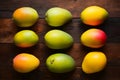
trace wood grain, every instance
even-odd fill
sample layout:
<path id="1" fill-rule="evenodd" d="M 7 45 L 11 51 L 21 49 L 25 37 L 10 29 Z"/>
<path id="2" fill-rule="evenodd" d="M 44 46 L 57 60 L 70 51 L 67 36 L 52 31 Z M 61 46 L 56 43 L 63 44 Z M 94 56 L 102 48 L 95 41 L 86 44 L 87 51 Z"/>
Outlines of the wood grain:
<path id="1" fill-rule="evenodd" d="M 12 43 L 1 43 L 0 46 L 0 76 L 1 74 L 0 79 L 3 80 L 9 79 L 10 80 L 23 80 L 27 79 L 32 80 L 36 79 L 39 80 L 39 79 L 46 80 L 82 80 L 86 79 L 91 80 L 95 79 L 96 80 L 114 80 L 112 79 L 118 80 L 120 79 L 119 75 L 120 71 L 120 56 L 118 51 L 120 47 L 120 44 L 111 44 L 113 43 L 106 44 L 106 46 L 105 47 L 101 49 L 97 49 L 97 51 L 103 51 L 107 57 L 108 58 L 108 62 L 106 68 L 102 71 L 98 73 L 94 74 L 88 75 L 83 72 L 82 73 L 81 67 L 81 63 L 85 55 L 90 51 L 95 51 L 92 49 L 90 49 L 82 46 L 81 44 L 77 43 L 74 44 L 73 47 L 70 48 L 66 50 L 60 51 L 62 50 L 52 50 L 48 48 L 43 44 L 42 43 L 35 46 L 31 48 L 25 49 L 21 49 L 17 47 Z M 46 67 L 45 62 L 47 57 L 51 54 L 55 53 L 58 52 L 63 52 L 70 55 L 71 56 L 75 59 L 76 63 L 76 69 L 74 71 L 67 73 L 61 74 L 57 74 L 49 72 Z M 35 70 L 29 73 L 24 74 L 20 73 L 19 73 L 15 71 L 14 70 L 12 66 L 12 59 L 18 54 L 24 52 L 30 53 L 38 57 L 41 61 L 41 65 Z M 5 75 L 6 74 L 8 75 Z"/>
<path id="2" fill-rule="evenodd" d="M 105 23 L 97 27 L 105 31 L 108 37 L 107 41 L 105 45 L 105 46 L 99 49 L 94 49 L 88 48 L 82 45 L 79 39 L 81 34 L 86 30 L 90 28 L 90 26 L 87 26 L 81 23 L 80 19 L 74 19 L 68 23 L 63 26 L 62 28 L 57 28 L 69 33 L 74 38 L 74 42 L 73 46 L 68 49 L 62 50 L 54 50 L 50 49 L 45 45 L 44 40 L 44 36 L 46 32 L 52 29 L 56 29 L 50 26 L 49 27 L 44 19 L 37 20 L 39 21 L 36 24 L 29 28 L 21 28 L 15 25 L 12 19 L 0 19 L 0 62 L 0 71 L 1 69 L 0 76 L 1 74 L 0 79 L 2 80 L 6 79 L 13 80 L 19 80 L 23 79 L 23 80 L 27 79 L 31 80 L 35 79 L 50 80 L 85 80 L 83 79 L 90 80 L 94 80 L 92 79 L 99 80 L 111 80 L 115 79 L 118 80 L 120 79 L 119 75 L 120 71 L 120 56 L 119 52 L 120 46 L 120 35 L 119 28 L 120 22 L 119 18 L 109 18 Z M 73 71 L 69 73 L 63 74 L 55 74 L 48 71 L 46 67 L 45 62 L 47 58 L 50 54 L 57 53 L 55 52 L 60 52 L 68 54 L 74 58 L 76 62 L 76 69 Z M 107 57 L 108 62 L 106 68 L 102 71 L 99 73 L 94 74 L 90 75 L 85 74 L 81 69 L 81 64 L 84 57 L 89 51 L 100 51 L 104 52 Z M 25 52 L 26 52 L 34 55 L 40 59 L 41 63 L 41 65 L 34 71 L 27 74 L 22 74 L 15 72 L 12 66 L 12 60 L 17 54 Z M 39 40 L 38 44 L 30 48 L 24 49 L 15 46 L 15 45 L 13 41 L 13 38 L 16 33 L 17 32 L 24 29 L 30 29 L 36 32 L 39 36 Z M 10 75 L 5 75 L 5 74 L 9 74 Z M 114 28 L 113 26 L 114 24 Z M 114 71 L 114 75 L 113 73 Z"/>
<path id="3" fill-rule="evenodd" d="M 71 19 L 73 20 L 59 28 L 54 28 L 50 26 L 49 27 L 44 19 L 39 19 L 37 23 L 29 28 L 21 28 L 15 25 L 15 24 L 12 19 L 7 19 L 3 18 L 5 19 L 0 19 L 0 42 L 3 43 L 13 43 L 13 38 L 16 33 L 21 30 L 26 29 L 30 29 L 34 31 L 39 35 L 40 41 L 40 42 L 44 42 L 43 38 L 45 33 L 50 30 L 53 29 L 60 29 L 67 32 L 67 33 L 72 34 L 70 35 L 74 38 L 74 42 L 80 42 L 79 37 L 80 39 L 81 34 L 88 29 L 92 27 L 90 26 L 84 25 L 81 21 L 80 19 Z M 120 18 L 116 18 L 116 17 L 114 18 L 110 18 L 107 20 L 106 21 L 106 22 L 99 26 L 97 26 L 97 28 L 102 29 L 106 33 L 108 38 L 107 41 L 108 42 L 113 42 L 117 43 L 118 42 L 119 44 L 120 38 L 120 34 L 119 29 L 120 31 L 119 27 L 120 23 Z"/>
<path id="4" fill-rule="evenodd" d="M 120 50 L 120 22 L 120 0 L 88 0 L 39 0 L 4 0 L 0 2 L 0 80 L 120 80 Z M 56 50 L 50 49 L 45 45 L 44 38 L 45 33 L 52 29 L 56 29 L 48 25 L 45 20 L 45 13 L 49 8 L 57 6 L 68 9 L 72 13 L 73 17 L 71 21 L 57 29 L 61 29 L 62 30 L 69 33 L 73 38 L 74 42 L 73 46 L 67 49 L 61 50 Z M 88 29 L 94 27 L 88 26 L 82 23 L 79 16 L 82 10 L 86 7 L 90 6 L 91 5 L 97 5 L 105 8 L 109 13 L 109 18 L 101 25 L 94 28 L 97 28 L 102 29 L 107 35 L 107 41 L 105 45 L 102 48 L 96 49 L 89 48 L 82 45 L 79 39 L 82 33 Z M 73 57 L 76 63 L 76 69 L 68 73 L 61 74 L 51 73 L 47 68 L 45 64 L 45 62 L 48 56 L 52 54 L 59 52 L 65 53 Z M 91 51 L 100 51 L 104 52 L 107 57 L 107 64 L 104 70 L 98 73 L 92 74 L 86 74 L 82 71 L 81 66 L 81 64 L 85 55 Z M 29 6 L 35 8 L 38 12 L 40 16 L 39 20 L 37 21 L 35 25 L 34 25 L 29 28 L 21 28 L 15 25 L 15 24 L 12 19 L 12 14 L 14 10 L 18 8 L 25 6 Z M 34 55 L 40 59 L 41 63 L 41 65 L 35 70 L 29 73 L 24 74 L 16 72 L 13 68 L 12 63 L 13 58 L 18 54 L 24 52 L 29 53 Z M 29 29 L 35 31 L 38 35 L 40 40 L 39 41 L 35 46 L 28 48 L 23 49 L 16 46 L 13 41 L 14 35 L 19 31 L 23 30 L 24 29 Z"/>
<path id="5" fill-rule="evenodd" d="M 51 0 L 33 0 L 35 1 L 31 0 L 24 0 L 26 1 L 22 0 L 2 0 L 4 1 L 0 2 L 0 15 L 1 13 L 0 17 L 5 18 L 11 18 L 12 16 L 13 11 L 18 8 L 20 7 L 29 6 L 35 8 L 38 12 L 40 16 L 40 18 L 44 18 L 45 17 L 45 13 L 49 8 L 58 6 L 59 7 L 60 7 L 70 10 L 73 15 L 74 18 L 79 17 L 80 14 L 83 9 L 89 6 L 93 5 L 97 5 L 103 7 L 109 12 L 111 18 L 112 17 L 120 17 L 120 8 L 119 10 L 120 4 L 119 5 L 120 1 L 120 0 L 103 0 L 105 1 L 101 0 L 89 0 L 91 1 L 83 0 L 53 0 L 55 1 Z"/>

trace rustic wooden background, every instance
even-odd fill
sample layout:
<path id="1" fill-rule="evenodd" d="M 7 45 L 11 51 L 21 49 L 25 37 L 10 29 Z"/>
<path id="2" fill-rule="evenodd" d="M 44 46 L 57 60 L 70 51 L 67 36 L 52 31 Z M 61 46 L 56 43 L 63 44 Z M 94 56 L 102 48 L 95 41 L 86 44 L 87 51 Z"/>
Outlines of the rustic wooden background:
<path id="1" fill-rule="evenodd" d="M 1 1 L 0 2 L 0 80 L 120 80 L 120 0 L 3 0 Z M 72 47 L 68 49 L 62 50 L 52 50 L 46 47 L 43 37 L 46 32 L 52 29 L 54 29 L 49 26 L 48 26 L 44 19 L 45 15 L 45 13 L 49 8 L 57 6 L 68 9 L 72 13 L 73 17 L 72 21 L 71 21 L 63 26 L 63 27 L 57 29 L 62 29 L 62 30 L 67 32 L 72 35 L 74 39 L 74 43 Z M 108 37 L 107 41 L 104 47 L 97 49 L 93 49 L 85 47 L 80 43 L 79 38 L 80 36 L 83 32 L 91 27 L 84 25 L 81 21 L 79 16 L 82 10 L 86 7 L 90 6 L 93 5 L 97 5 L 103 7 L 109 12 L 109 16 L 108 20 L 105 21 L 105 23 L 97 27 L 105 31 Z M 38 12 L 40 16 L 40 18 L 37 23 L 30 28 L 26 28 L 32 30 L 36 32 L 39 36 L 40 40 L 38 44 L 37 45 L 30 48 L 24 49 L 16 47 L 13 42 L 13 37 L 15 33 L 23 29 L 16 26 L 12 20 L 12 14 L 14 10 L 18 8 L 25 6 L 29 6 L 35 8 Z M 70 55 L 75 59 L 76 63 L 76 68 L 74 71 L 67 73 L 62 74 L 58 74 L 52 73 L 48 71 L 45 65 L 45 61 L 47 57 L 51 54 L 55 53 L 57 52 L 62 52 L 66 53 Z M 81 67 L 81 63 L 85 55 L 90 51 L 96 51 L 94 50 L 102 51 L 106 54 L 108 61 L 106 68 L 102 71 L 101 72 L 89 75 L 82 72 Z M 29 73 L 24 74 L 16 72 L 13 68 L 12 65 L 12 59 L 18 54 L 22 52 L 27 52 L 32 54 L 39 58 L 41 61 L 41 65 L 35 70 Z"/>

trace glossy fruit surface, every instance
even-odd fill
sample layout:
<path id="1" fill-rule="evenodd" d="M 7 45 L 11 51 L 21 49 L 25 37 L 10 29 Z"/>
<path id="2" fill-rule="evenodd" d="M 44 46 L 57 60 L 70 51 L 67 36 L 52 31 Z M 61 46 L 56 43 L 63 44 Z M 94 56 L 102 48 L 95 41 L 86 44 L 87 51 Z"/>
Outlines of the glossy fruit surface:
<path id="1" fill-rule="evenodd" d="M 62 53 L 55 53 L 57 54 L 53 54 L 48 57 L 46 61 L 46 63 L 48 70 L 52 71 L 50 72 L 59 73 L 64 73 L 72 71 L 74 68 L 75 70 L 75 63 L 74 59 L 70 56 L 66 54 Z"/>
<path id="2" fill-rule="evenodd" d="M 51 30 L 46 33 L 44 37 L 46 45 L 50 48 L 53 49 L 64 49 L 69 47 L 72 46 L 73 42 L 73 39 L 71 35 L 61 30 L 54 29 L 56 30 Z"/>
<path id="3" fill-rule="evenodd" d="M 90 6 L 86 8 L 81 12 L 80 16 L 82 21 L 82 22 L 88 25 L 95 26 L 97 26 L 101 24 L 105 21 L 108 16 L 108 12 L 103 8 L 98 6 Z"/>
<path id="4" fill-rule="evenodd" d="M 89 29 L 87 30 L 83 33 L 82 34 L 80 38 L 82 44 L 88 47 L 95 48 L 99 48 L 103 46 L 104 46 L 105 42 L 106 42 L 107 36 L 105 32 L 103 30 L 99 29 L 91 28 L 93 29 Z"/>
<path id="5" fill-rule="evenodd" d="M 27 53 L 21 53 L 17 55 L 13 58 L 13 68 L 18 72 L 22 73 L 26 73 L 30 72 L 34 70 L 39 66 L 40 62 L 40 60 L 38 58 L 31 54 Z"/>
<path id="6" fill-rule="evenodd" d="M 99 71 L 103 70 L 107 63 L 107 59 L 104 53 L 103 52 L 95 51 L 93 52 L 89 52 L 84 58 L 82 64 L 82 69 L 85 73 L 89 74 L 99 72 Z"/>
<path id="7" fill-rule="evenodd" d="M 61 26 L 68 22 L 68 21 L 72 19 L 72 15 L 71 12 L 66 9 L 58 7 L 54 7 L 49 9 L 48 10 L 45 15 L 45 19 L 50 26 L 57 27 Z"/>
<path id="8" fill-rule="evenodd" d="M 35 43 L 36 45 L 39 39 L 38 35 L 33 31 L 31 30 L 23 30 L 18 32 L 17 32 L 14 37 L 14 42 L 16 46 L 24 48 L 31 47 L 35 45 Z"/>
<path id="9" fill-rule="evenodd" d="M 36 10 L 31 7 L 23 7 L 16 9 L 13 13 L 13 19 L 17 26 L 24 27 L 29 27 L 35 24 L 39 18 L 39 16 Z"/>

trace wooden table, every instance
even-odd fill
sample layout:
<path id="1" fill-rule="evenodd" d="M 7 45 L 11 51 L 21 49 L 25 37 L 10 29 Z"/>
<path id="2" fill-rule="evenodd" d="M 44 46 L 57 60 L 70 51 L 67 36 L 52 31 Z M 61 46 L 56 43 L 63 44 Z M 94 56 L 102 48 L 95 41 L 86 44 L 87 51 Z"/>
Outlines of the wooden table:
<path id="1" fill-rule="evenodd" d="M 0 3 L 0 80 L 120 80 L 120 27 L 120 0 L 2 0 Z M 47 25 L 47 24 L 44 19 L 44 15 L 46 11 L 50 8 L 56 6 L 61 7 L 70 10 L 73 15 L 73 19 L 68 24 L 64 25 L 65 26 L 58 29 L 61 29 L 67 32 L 72 35 L 74 39 L 74 43 L 72 47 L 68 49 L 62 50 L 52 50 L 46 47 L 45 43 L 43 38 L 45 33 L 49 30 L 54 29 Z M 107 41 L 104 47 L 103 47 L 99 49 L 93 49 L 85 47 L 80 43 L 79 38 L 82 33 L 86 30 L 92 27 L 87 27 L 86 25 L 82 24 L 79 15 L 84 8 L 93 5 L 97 5 L 103 7 L 108 10 L 109 14 L 109 17 L 107 21 L 103 24 L 97 27 L 105 31 L 108 37 Z M 38 34 L 40 39 L 39 43 L 35 46 L 30 48 L 24 49 L 16 47 L 13 42 L 13 38 L 16 32 L 17 32 L 23 29 L 16 26 L 12 20 L 12 14 L 15 9 L 24 6 L 29 6 L 35 8 L 38 12 L 40 16 L 40 18 L 36 24 L 30 28 L 26 28 L 34 31 Z M 68 54 L 74 58 L 76 62 L 76 68 L 74 71 L 67 73 L 61 74 L 57 74 L 49 72 L 46 67 L 45 62 L 47 57 L 51 54 L 55 53 L 56 52 L 63 52 Z M 96 50 L 101 51 L 105 53 L 107 57 L 108 61 L 106 68 L 102 71 L 98 73 L 92 74 L 85 74 L 81 69 L 81 64 L 84 57 L 87 53 L 91 51 L 95 51 Z M 35 70 L 29 73 L 24 74 L 16 72 L 13 68 L 12 65 L 12 59 L 18 54 L 23 52 L 27 52 L 32 54 L 39 58 L 41 61 L 41 65 Z"/>

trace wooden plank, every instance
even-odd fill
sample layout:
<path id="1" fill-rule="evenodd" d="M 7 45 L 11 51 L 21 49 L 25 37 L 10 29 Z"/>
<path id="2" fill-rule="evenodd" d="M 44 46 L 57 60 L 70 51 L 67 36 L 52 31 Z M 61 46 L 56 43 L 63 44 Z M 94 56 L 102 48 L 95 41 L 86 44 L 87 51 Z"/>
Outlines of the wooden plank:
<path id="1" fill-rule="evenodd" d="M 44 40 L 44 36 L 47 31 L 53 29 L 52 27 L 47 25 L 46 21 L 43 19 L 39 19 L 37 23 L 31 27 L 29 28 L 21 28 L 15 25 L 15 23 L 11 20 L 13 19 L 0 19 L 0 43 L 13 43 L 13 38 L 15 34 L 16 33 L 21 30 L 26 29 L 30 29 L 34 31 L 39 35 L 40 41 L 41 42 L 45 41 Z M 107 38 L 108 36 L 107 42 L 119 42 L 120 40 L 120 31 L 119 33 L 120 29 L 119 30 L 120 22 L 120 18 L 109 18 L 105 23 L 97 27 L 98 28 L 99 28 L 105 31 L 107 35 Z M 67 32 L 73 36 L 74 40 L 74 42 L 80 42 L 80 40 L 79 39 L 81 34 L 86 30 L 92 27 L 88 26 L 87 26 L 83 24 L 82 23 L 80 20 L 81 19 L 74 19 L 68 23 L 64 25 L 57 29 L 60 29 Z"/>
<path id="2" fill-rule="evenodd" d="M 119 50 L 120 48 L 120 44 L 114 43 L 115 44 L 111 43 L 108 43 L 103 47 L 99 49 L 93 49 L 85 47 L 82 44 L 78 43 L 74 43 L 72 47 L 68 49 L 60 50 L 53 50 L 48 48 L 44 43 L 40 43 L 33 47 L 29 48 L 26 49 L 17 47 L 12 43 L 0 43 L 1 47 L 0 45 L 0 51 L 1 55 L 0 57 L 1 61 L 5 59 L 14 58 L 12 57 L 20 53 L 25 52 L 30 53 L 35 55 L 41 59 L 43 59 L 43 63 L 45 59 L 44 58 L 48 57 L 48 55 L 58 52 L 60 52 L 64 53 L 64 52 L 72 56 L 76 61 L 76 65 L 77 67 L 81 67 L 81 63 L 83 58 L 88 52 L 93 51 L 101 51 L 105 53 L 105 54 L 108 58 L 108 65 L 111 66 L 120 66 L 120 59 L 119 61 L 120 57 L 118 49 Z M 7 55 L 4 55 L 5 54 Z"/>
<path id="3" fill-rule="evenodd" d="M 91 1 L 85 0 L 4 0 L 0 2 L 0 80 L 120 80 L 120 56 L 119 52 L 120 48 L 120 13 L 119 5 L 120 7 L 120 0 L 89 0 Z M 71 21 L 57 29 L 60 29 L 64 31 L 69 33 L 74 39 L 74 43 L 73 46 L 67 49 L 61 50 L 54 50 L 50 49 L 45 45 L 44 38 L 45 33 L 50 30 L 55 28 L 52 27 L 47 25 L 46 21 L 44 20 L 45 16 L 45 12 L 50 8 L 56 6 L 68 9 L 72 13 L 73 17 Z M 105 23 L 101 25 L 96 27 L 97 28 L 104 30 L 106 33 L 108 38 L 106 43 L 103 47 L 98 49 L 94 49 L 88 48 L 82 45 L 79 39 L 82 33 L 92 27 L 84 25 L 81 21 L 79 16 L 82 10 L 86 7 L 90 6 L 92 5 L 97 5 L 103 7 L 108 10 L 109 14 L 109 18 L 105 22 Z M 68 54 L 73 57 L 76 63 L 76 68 L 75 70 L 68 73 L 60 74 L 53 73 L 49 72 L 45 64 L 45 62 L 47 58 L 50 54 L 56 53 L 57 52 L 62 52 Z M 81 66 L 84 56 L 91 51 L 100 51 L 104 52 L 107 57 L 107 64 L 104 70 L 98 73 L 92 74 L 86 74 L 82 71 Z M 38 12 L 40 16 L 40 18 L 36 24 L 29 28 L 21 28 L 15 25 L 15 24 L 12 20 L 12 14 L 14 10 L 18 8 L 25 6 L 29 6 L 35 8 Z M 23 52 L 26 52 L 34 55 L 40 59 L 41 63 L 39 67 L 35 70 L 29 73 L 24 74 L 16 72 L 13 68 L 12 63 L 13 58 L 18 54 Z M 30 29 L 36 32 L 38 35 L 40 39 L 38 43 L 34 46 L 29 48 L 20 48 L 14 45 L 13 38 L 15 34 L 19 31 L 24 29 Z"/>
<path id="4" fill-rule="evenodd" d="M 102 71 L 101 72 L 89 75 L 85 74 L 81 69 L 81 63 L 83 59 L 87 52 L 91 51 L 93 50 L 82 46 L 81 44 L 77 43 L 74 44 L 73 47 L 70 48 L 62 51 L 60 50 L 52 50 L 48 48 L 43 44 L 45 43 L 41 43 L 31 48 L 23 49 L 17 47 L 12 43 L 1 43 L 0 46 L 0 76 L 1 74 L 0 79 L 3 80 L 9 79 L 10 80 L 19 80 L 23 79 L 23 80 L 27 79 L 31 80 L 35 79 L 40 80 L 38 79 L 47 80 L 94 80 L 114 80 L 112 79 L 118 80 L 120 79 L 119 75 L 120 71 L 120 58 L 119 54 L 120 44 L 108 44 L 103 48 L 98 50 L 102 50 L 106 55 L 108 59 L 108 62 L 106 68 Z M 73 71 L 68 73 L 60 74 L 52 73 L 48 71 L 46 66 L 45 63 L 47 57 L 51 54 L 55 53 L 56 52 L 65 52 L 65 53 L 70 55 L 75 59 L 76 63 L 76 69 Z M 16 55 L 23 52 L 25 52 L 30 53 L 34 55 L 40 59 L 41 61 L 41 63 L 39 67 L 35 70 L 29 73 L 24 74 L 16 72 L 13 68 L 12 63 L 12 61 L 15 56 Z M 6 74 L 8 75 L 5 75 Z"/>
<path id="5" fill-rule="evenodd" d="M 12 16 L 13 11 L 18 8 L 21 7 L 25 6 L 29 6 L 35 8 L 38 12 L 40 16 L 40 18 L 44 18 L 45 17 L 45 13 L 49 8 L 58 6 L 59 7 L 60 7 L 70 10 L 74 18 L 78 17 L 76 18 L 78 18 L 82 10 L 87 7 L 93 5 L 97 5 L 103 7 L 109 12 L 111 18 L 112 17 L 120 17 L 120 8 L 119 10 L 120 3 L 119 5 L 120 1 L 120 0 L 103 0 L 105 1 L 101 0 L 90 0 L 92 1 L 83 0 L 85 1 L 81 0 L 53 0 L 55 1 L 51 0 L 33 0 L 35 1 L 29 0 L 22 1 L 20 0 L 5 0 L 1 2 L 0 3 L 0 18 L 11 18 Z"/>

